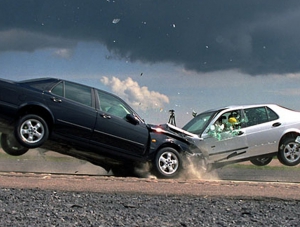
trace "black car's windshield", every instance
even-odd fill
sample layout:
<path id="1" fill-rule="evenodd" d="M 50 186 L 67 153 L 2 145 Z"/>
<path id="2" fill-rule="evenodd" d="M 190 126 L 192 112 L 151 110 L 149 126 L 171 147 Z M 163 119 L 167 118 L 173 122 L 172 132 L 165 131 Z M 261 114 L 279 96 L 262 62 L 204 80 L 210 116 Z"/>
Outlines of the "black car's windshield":
<path id="1" fill-rule="evenodd" d="M 217 111 L 212 111 L 214 112 L 205 112 L 198 115 L 186 124 L 182 129 L 183 129 L 191 133 L 198 134 L 198 135 L 202 134 L 202 133 L 205 129 L 209 123 L 211 119 L 215 116 L 216 112 Z"/>

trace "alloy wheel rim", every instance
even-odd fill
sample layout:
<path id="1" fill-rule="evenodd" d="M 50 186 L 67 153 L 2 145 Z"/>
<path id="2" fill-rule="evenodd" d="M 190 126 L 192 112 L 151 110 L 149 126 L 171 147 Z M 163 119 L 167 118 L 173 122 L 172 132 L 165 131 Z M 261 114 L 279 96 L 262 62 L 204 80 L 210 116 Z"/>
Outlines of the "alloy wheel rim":
<path id="1" fill-rule="evenodd" d="M 291 143 L 287 144 L 284 150 L 284 155 L 287 160 L 292 163 L 298 161 L 300 157 L 300 151 L 297 143 Z"/>
<path id="2" fill-rule="evenodd" d="M 20 133 L 22 140 L 26 142 L 27 143 L 36 143 L 40 141 L 43 138 L 44 134 L 45 133 L 43 124 L 39 121 L 35 119 L 27 119 L 29 120 L 24 121 L 20 128 Z"/>
<path id="3" fill-rule="evenodd" d="M 177 156 L 174 153 L 170 152 L 165 152 L 160 156 L 159 161 L 159 167 L 161 171 L 165 174 L 169 175 L 173 174 L 177 171 L 179 163 Z"/>

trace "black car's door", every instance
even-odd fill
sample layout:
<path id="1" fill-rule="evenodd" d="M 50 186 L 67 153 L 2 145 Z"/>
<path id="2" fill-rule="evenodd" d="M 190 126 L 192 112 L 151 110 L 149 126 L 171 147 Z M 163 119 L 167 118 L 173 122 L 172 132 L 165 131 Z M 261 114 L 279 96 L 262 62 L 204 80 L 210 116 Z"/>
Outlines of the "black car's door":
<path id="1" fill-rule="evenodd" d="M 60 83 L 53 88 L 46 99 L 47 103 L 53 114 L 55 118 L 55 122 L 53 130 L 54 134 L 65 137 L 72 138 L 76 140 L 88 142 L 91 136 L 94 125 L 96 120 L 97 114 L 94 103 L 94 99 L 92 95 L 92 89 L 86 86 L 70 82 L 65 81 Z"/>
<path id="2" fill-rule="evenodd" d="M 122 100 L 115 96 L 108 93 L 97 90 L 99 109 L 95 126 L 92 136 L 91 142 L 93 145 L 102 146 L 115 152 L 120 152 L 125 153 L 131 155 L 139 156 L 143 155 L 146 151 L 149 137 L 149 131 L 144 122 L 139 120 L 135 123 L 129 121 L 126 117 L 129 114 L 134 115 L 134 113 L 130 107 Z"/>

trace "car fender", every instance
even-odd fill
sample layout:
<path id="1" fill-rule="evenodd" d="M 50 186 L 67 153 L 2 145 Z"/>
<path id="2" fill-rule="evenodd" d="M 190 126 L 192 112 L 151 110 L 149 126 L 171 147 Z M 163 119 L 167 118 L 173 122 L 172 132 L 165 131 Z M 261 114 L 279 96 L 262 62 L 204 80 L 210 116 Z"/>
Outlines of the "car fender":
<path id="1" fill-rule="evenodd" d="M 201 153 L 197 148 L 195 151 L 195 146 L 193 140 L 188 136 L 184 136 L 178 133 L 177 133 L 167 129 L 169 128 L 163 125 L 161 126 L 151 126 L 150 135 L 150 146 L 149 155 L 152 155 L 162 148 L 168 146 L 173 148 L 177 150 L 181 154 L 185 153 L 185 154 L 189 153 L 191 155 L 194 153 Z"/>
<path id="2" fill-rule="evenodd" d="M 163 133 L 159 133 L 151 132 L 150 135 L 150 153 L 154 151 L 158 150 L 162 147 L 171 146 L 171 147 L 175 147 L 179 148 L 175 150 L 181 149 L 179 151 L 179 152 L 184 149 L 181 148 L 187 146 L 187 143 L 182 142 L 175 138 L 170 136 Z"/>
<path id="3" fill-rule="evenodd" d="M 294 128 L 289 128 L 285 130 L 284 130 L 279 140 L 278 146 L 281 146 L 282 141 L 286 138 L 289 137 L 294 137 L 296 140 L 296 137 L 300 135 L 300 129 Z"/>
<path id="4" fill-rule="evenodd" d="M 49 118 L 47 119 L 51 121 L 52 125 L 55 121 L 55 120 L 54 116 L 49 108 L 44 104 L 40 102 L 30 101 L 32 102 L 25 102 L 21 104 L 18 108 L 17 112 L 17 116 L 16 117 L 20 116 L 26 113 L 26 112 L 33 113 L 38 110 L 43 109 L 49 114 L 50 120 Z"/>
<path id="5" fill-rule="evenodd" d="M 284 135 L 288 133 L 292 133 L 291 132 L 300 134 L 300 129 L 296 128 L 287 128 L 287 129 L 283 131 L 282 135 Z"/>

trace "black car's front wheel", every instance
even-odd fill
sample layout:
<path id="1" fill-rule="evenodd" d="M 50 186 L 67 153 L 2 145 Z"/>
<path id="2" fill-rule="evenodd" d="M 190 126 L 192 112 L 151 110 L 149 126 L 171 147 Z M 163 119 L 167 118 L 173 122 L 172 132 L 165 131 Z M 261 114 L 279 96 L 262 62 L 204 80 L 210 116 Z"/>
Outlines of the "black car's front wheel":
<path id="1" fill-rule="evenodd" d="M 257 157 L 259 158 L 251 159 L 250 161 L 251 163 L 257 166 L 263 166 L 267 165 L 272 161 L 273 157 Z"/>
<path id="2" fill-rule="evenodd" d="M 20 118 L 16 125 L 15 130 L 15 134 L 16 138 L 21 145 L 28 148 L 35 148 L 40 146 L 47 140 L 49 135 L 49 131 L 48 126 L 44 119 L 37 115 L 31 114 L 24 116 Z"/>
<path id="3" fill-rule="evenodd" d="M 300 162 L 300 150 L 299 143 L 295 142 L 295 139 L 293 138 L 286 138 L 280 146 L 280 148 L 277 156 L 279 161 L 283 164 L 289 166 L 294 166 L 299 164 Z"/>
<path id="4" fill-rule="evenodd" d="M 2 148 L 7 154 L 15 156 L 19 156 L 25 154 L 28 150 L 29 149 L 22 146 L 21 146 L 15 138 L 13 134 L 1 134 L 1 146 Z"/>
<path id="5" fill-rule="evenodd" d="M 177 177 L 182 170 L 182 159 L 180 155 L 174 148 L 166 147 L 158 151 L 155 158 L 154 163 L 154 168 L 156 175 L 160 178 L 173 178 Z"/>

